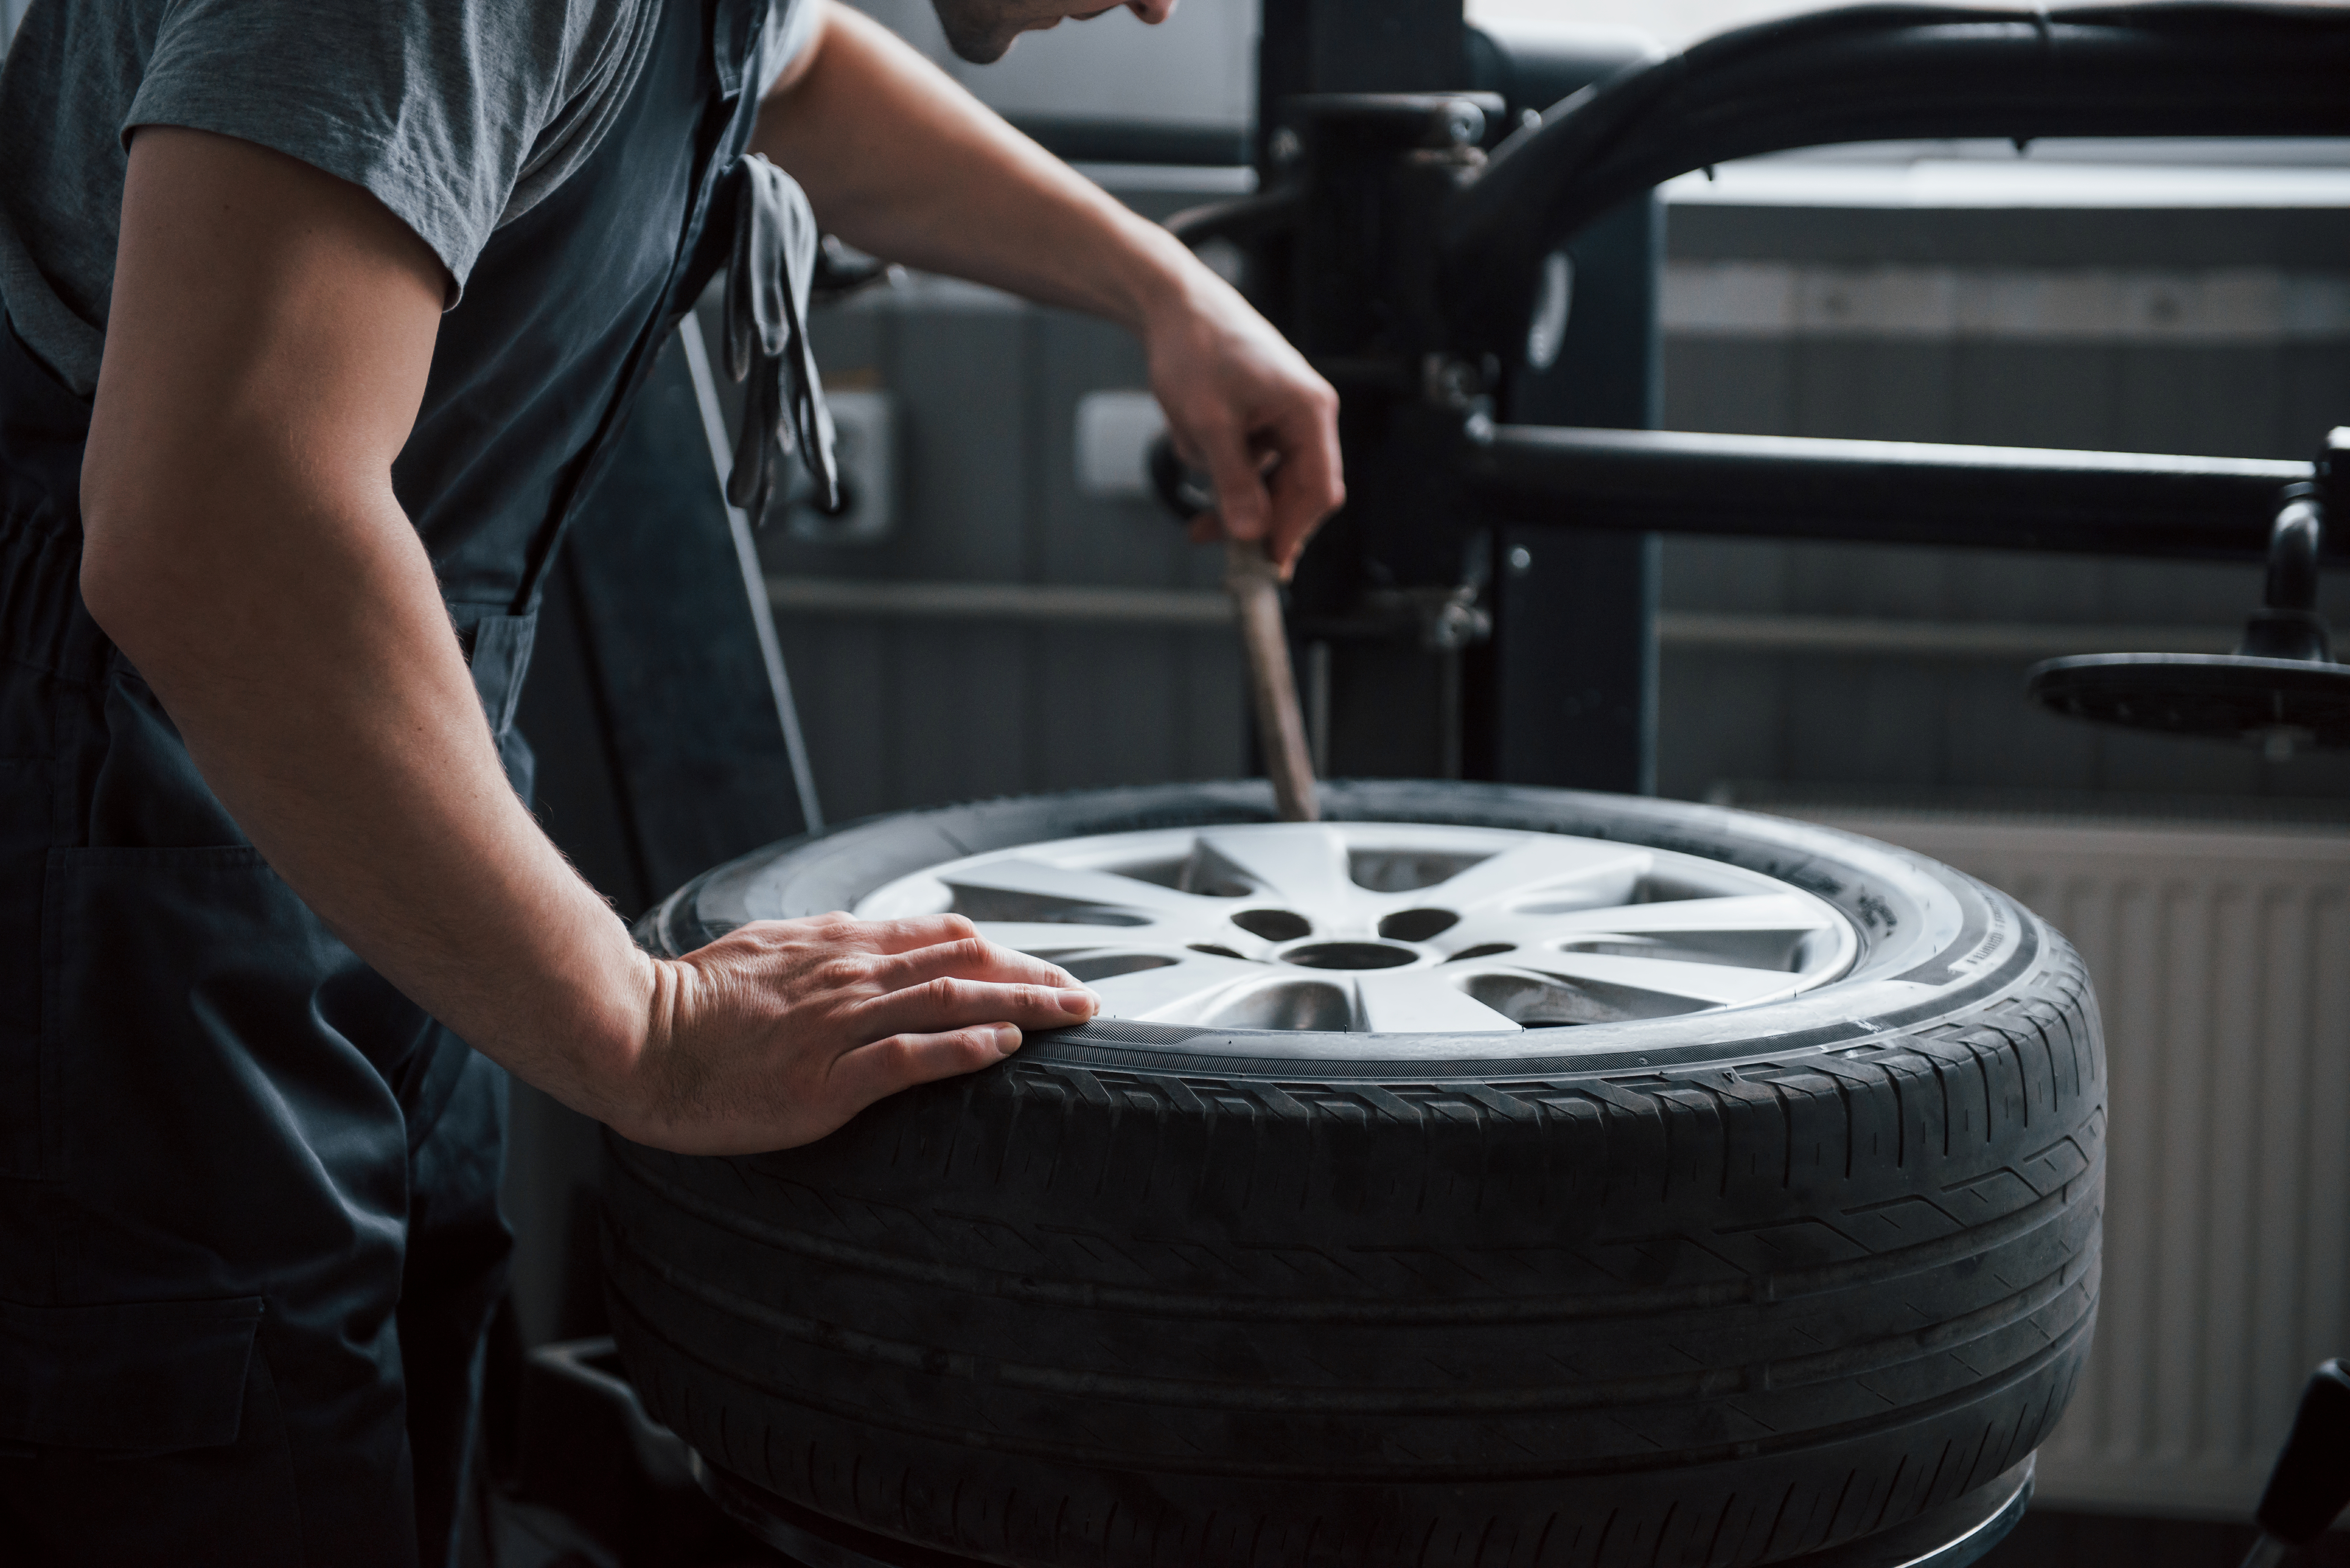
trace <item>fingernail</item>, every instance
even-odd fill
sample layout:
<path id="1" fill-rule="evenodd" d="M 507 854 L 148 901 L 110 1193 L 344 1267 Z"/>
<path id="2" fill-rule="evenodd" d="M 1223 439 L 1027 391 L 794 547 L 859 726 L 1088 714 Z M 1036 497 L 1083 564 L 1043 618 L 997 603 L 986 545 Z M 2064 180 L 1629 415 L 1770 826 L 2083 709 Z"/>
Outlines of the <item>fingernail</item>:
<path id="1" fill-rule="evenodd" d="M 1016 1027 L 1007 1024 L 999 1024 L 993 1027 L 993 1042 L 1000 1054 L 1008 1054 L 1018 1049 L 1022 1042 L 1021 1033 Z"/>
<path id="2" fill-rule="evenodd" d="M 1063 1011 L 1078 1017 L 1089 1017 L 1099 1009 L 1099 999 L 1088 990 L 1062 991 L 1058 998 Z"/>

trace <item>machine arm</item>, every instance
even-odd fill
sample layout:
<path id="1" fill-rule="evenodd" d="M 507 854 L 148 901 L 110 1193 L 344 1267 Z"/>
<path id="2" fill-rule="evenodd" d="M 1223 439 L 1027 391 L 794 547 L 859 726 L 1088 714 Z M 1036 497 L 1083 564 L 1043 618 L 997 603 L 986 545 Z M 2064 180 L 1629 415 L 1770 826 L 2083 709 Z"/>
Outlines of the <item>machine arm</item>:
<path id="1" fill-rule="evenodd" d="M 2064 10 L 1871 5 L 1806 15 L 1726 32 L 1679 53 L 1637 64 L 1553 108 L 1540 128 L 1515 135 L 1453 200 L 1440 237 L 1444 300 L 1463 343 L 1509 350 L 1523 341 L 1544 258 L 1593 218 L 1638 192 L 1694 168 L 1777 151 L 1859 141 L 1926 138 L 2092 136 L 2324 136 L 2350 134 L 2350 11 L 2338 5 L 2152 3 Z"/>
<path id="2" fill-rule="evenodd" d="M 1605 529 L 2252 561 L 2267 559 L 2281 490 L 2320 477 L 2310 462 L 1663 431 L 1496 425 L 1470 421 L 1461 468 L 1482 514 L 1515 522 Z M 2350 529 L 2335 529 L 2324 539 L 2326 561 L 2350 556 Z"/>

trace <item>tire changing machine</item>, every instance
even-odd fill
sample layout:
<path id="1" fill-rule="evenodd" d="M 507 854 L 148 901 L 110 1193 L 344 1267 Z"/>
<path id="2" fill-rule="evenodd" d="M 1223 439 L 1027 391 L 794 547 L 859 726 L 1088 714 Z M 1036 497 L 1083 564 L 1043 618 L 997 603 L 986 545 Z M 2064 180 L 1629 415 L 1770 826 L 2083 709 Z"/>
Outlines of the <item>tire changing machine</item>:
<path id="1" fill-rule="evenodd" d="M 1668 57 L 1467 26 L 1460 0 L 1266 0 L 1260 53 L 1259 193 L 1174 221 L 1188 241 L 1235 247 L 1252 298 L 1339 389 L 1351 501 L 1303 562 L 1292 594 L 1291 637 L 1329 649 L 1313 667 L 1334 775 L 1463 777 L 1639 793 L 1654 787 L 1656 536 L 1671 532 L 2268 563 L 2268 592 L 2232 656 L 2116 654 L 2049 660 L 2030 677 L 2034 699 L 2082 719 L 2292 748 L 2350 746 L 2350 678 L 2314 609 L 2317 572 L 2350 554 L 2350 431 L 2337 431 L 2310 464 L 1657 431 L 1659 182 L 1731 158 L 1836 142 L 1962 137 L 2350 135 L 2350 15 L 2328 6 L 2121 5 L 2073 14 L 1874 5 L 1743 28 Z M 809 1568 L 977 1568 L 802 1513 L 702 1465 L 678 1446 L 648 1507 L 706 1508 L 686 1476 L 755 1536 Z M 2323 1530 L 2350 1494 L 2350 1377 L 2321 1368 L 2261 1511 L 2264 1563 Z M 2032 1490 L 2030 1462 L 1901 1529 L 1795 1561 L 1790 1568 L 1959 1568 L 1986 1554 L 2021 1518 Z M 647 1425 L 625 1385 L 576 1345 L 541 1352 L 532 1372 L 575 1436 L 613 1422 L 609 1449 L 645 1454 Z M 625 805 L 629 758 L 659 747 L 603 742 Z M 602 569 L 583 538 L 585 604 Z M 724 847 L 697 843 L 681 850 L 698 870 Z M 752 843 L 800 825 L 743 824 Z M 637 877 L 655 871 L 638 830 Z"/>

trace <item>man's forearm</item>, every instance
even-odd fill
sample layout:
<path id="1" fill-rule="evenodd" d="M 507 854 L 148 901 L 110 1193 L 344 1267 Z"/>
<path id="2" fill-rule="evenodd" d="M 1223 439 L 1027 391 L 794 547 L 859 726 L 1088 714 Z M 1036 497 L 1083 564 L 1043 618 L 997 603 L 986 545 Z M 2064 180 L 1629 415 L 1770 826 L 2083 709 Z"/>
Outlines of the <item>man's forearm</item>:
<path id="1" fill-rule="evenodd" d="M 1279 334 L 1168 232 L 1137 215 L 1003 122 L 919 55 L 868 20 L 827 0 L 817 39 L 764 102 L 755 146 L 801 181 L 823 225 L 882 257 L 1003 287 L 1040 302 L 1081 309 L 1123 324 L 1143 339 L 1152 383 L 1179 452 L 1208 471 L 1217 490 L 1215 514 L 1194 521 L 1195 536 L 1259 540 L 1285 571 L 1315 525 L 1343 501 L 1334 392 Z"/>
<path id="2" fill-rule="evenodd" d="M 754 146 L 801 181 L 824 227 L 859 247 L 891 260 L 998 286 L 1041 302 L 1083 310 L 1142 331 L 1152 311 L 1180 306 L 1187 292 L 1216 283 L 1166 231 L 1140 218 L 1003 121 L 920 55 L 871 20 L 832 4 L 806 62 L 764 102 Z"/>
<path id="3" fill-rule="evenodd" d="M 624 1075 L 632 1037 L 641 1038 L 653 969 L 610 909 L 566 864 L 509 787 L 429 570 L 391 552 L 350 547 L 353 538 L 407 525 L 394 506 L 363 534 L 347 515 L 325 527 L 296 494 L 243 463 L 222 462 L 212 480 L 236 486 L 234 501 L 209 482 L 172 509 L 172 524 L 209 533 L 223 551 L 146 550 L 146 592 L 117 583 L 100 589 L 99 612 L 172 712 L 202 774 L 268 862 L 363 959 L 470 1043 L 579 1109 L 608 1114 L 598 1086 Z M 164 595 L 202 613 L 177 618 L 163 611 Z"/>

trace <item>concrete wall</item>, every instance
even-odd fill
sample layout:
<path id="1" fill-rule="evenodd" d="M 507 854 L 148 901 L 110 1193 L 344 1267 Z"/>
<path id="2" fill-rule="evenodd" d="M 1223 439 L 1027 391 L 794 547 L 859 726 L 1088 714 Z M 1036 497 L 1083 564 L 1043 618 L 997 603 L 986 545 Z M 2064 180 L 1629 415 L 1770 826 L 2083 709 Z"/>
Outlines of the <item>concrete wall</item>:
<path id="1" fill-rule="evenodd" d="M 819 330 L 828 376 L 894 393 L 901 434 L 902 527 L 884 545 L 826 546 L 770 535 L 764 553 L 771 568 L 797 575 L 910 580 L 1213 587 L 1222 557 L 1193 547 L 1153 504 L 1088 500 L 1077 493 L 1072 441 L 1076 400 L 1087 391 L 1142 383 L 1139 348 L 1121 331 L 1097 321 L 1024 306 L 974 287 L 929 284 L 830 314 Z M 828 820 L 967 797 L 1231 774 L 1242 769 L 1241 672 L 1230 635 L 1151 628 L 795 618 L 778 622 Z"/>
<path id="2" fill-rule="evenodd" d="M 2266 457 L 2309 456 L 2332 425 L 2350 421 L 2350 315 L 2341 303 L 2350 214 L 2339 210 L 2126 212 L 1845 210 L 1675 205 L 1667 296 L 1666 422 L 1685 429 Z M 1694 795 L 1722 780 L 1773 780 L 1865 787 L 1937 786 L 2341 796 L 2350 775 L 2335 758 L 2268 763 L 2248 748 L 2135 737 L 2044 718 L 2019 699 L 2023 659 L 1961 661 L 1668 651 L 1664 670 L 1662 789 Z M 1965 552 L 1671 540 L 1666 547 L 1665 604 L 1675 608 L 1972 621 L 2235 625 L 2260 593 L 2258 569 Z M 1813 305 L 1770 330 L 1721 298 L 1741 264 L 1749 284 L 1773 272 Z M 1968 289 L 2013 299 L 2037 290 L 2043 310 L 1964 316 L 1949 300 Z M 2350 584 L 2335 576 L 2326 597 L 2336 621 L 2350 614 Z M 1846 320 L 1818 307 L 1842 292 Z"/>
<path id="3" fill-rule="evenodd" d="M 1024 36 L 1003 60 L 986 67 L 968 66 L 950 55 L 929 0 L 847 0 L 923 49 L 983 99 L 1009 116 L 1037 115 L 1191 126 L 1241 127 L 1252 121 L 1257 6 L 1253 0 L 1183 0 L 1173 17 L 1157 27 L 1145 27 L 1120 6 L 1087 22 L 1066 22 L 1049 31 Z"/>

